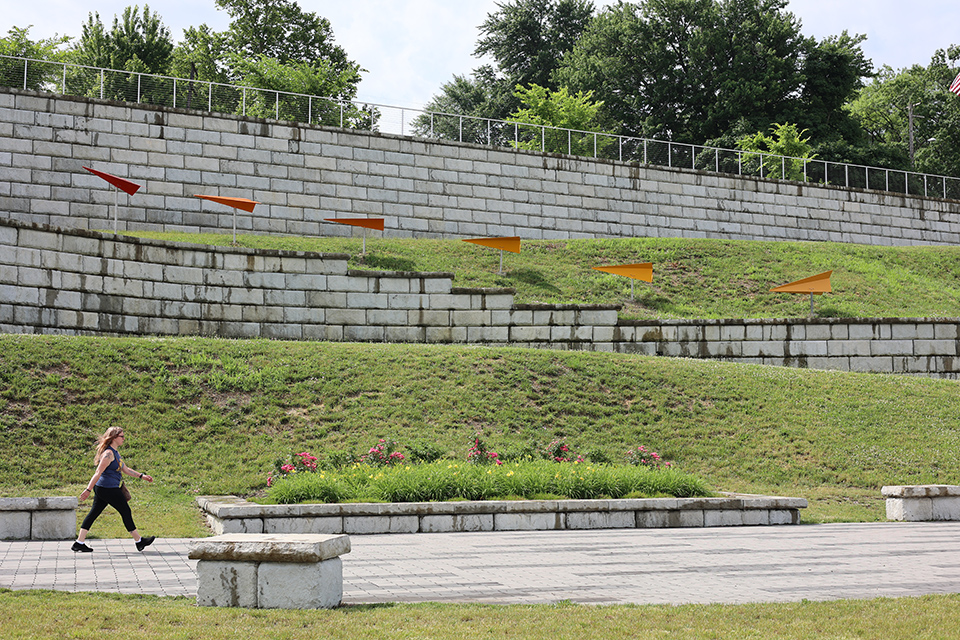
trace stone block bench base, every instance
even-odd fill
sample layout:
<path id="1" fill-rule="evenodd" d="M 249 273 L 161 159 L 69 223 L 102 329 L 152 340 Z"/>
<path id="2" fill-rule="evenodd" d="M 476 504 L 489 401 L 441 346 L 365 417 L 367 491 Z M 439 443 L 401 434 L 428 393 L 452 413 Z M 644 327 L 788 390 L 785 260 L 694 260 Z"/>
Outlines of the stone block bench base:
<path id="1" fill-rule="evenodd" d="M 800 509 L 807 507 L 806 499 L 739 495 L 730 495 L 722 497 L 601 500 L 483 501 L 412 503 L 368 503 L 261 505 L 233 496 L 204 496 L 196 499 L 215 534 L 240 533 L 296 533 L 363 534 L 588 529 L 748 526 L 800 524 Z"/>
<path id="2" fill-rule="evenodd" d="M 192 541 L 187 557 L 199 560 L 197 567 L 198 582 L 197 605 L 202 606 L 296 609 L 334 608 L 341 603 L 343 588 L 341 555 L 350 552 L 349 538 L 344 535 L 292 535 L 230 534 Z"/>
<path id="3" fill-rule="evenodd" d="M 903 521 L 960 521 L 960 485 L 909 485 L 907 486 L 882 486 L 882 494 L 886 499 L 886 511 L 888 520 Z"/>
<path id="4" fill-rule="evenodd" d="M 79 500 L 75 497 L 42 497 L 38 498 L 0 498 L 0 540 L 68 540 L 76 537 L 76 512 Z"/>

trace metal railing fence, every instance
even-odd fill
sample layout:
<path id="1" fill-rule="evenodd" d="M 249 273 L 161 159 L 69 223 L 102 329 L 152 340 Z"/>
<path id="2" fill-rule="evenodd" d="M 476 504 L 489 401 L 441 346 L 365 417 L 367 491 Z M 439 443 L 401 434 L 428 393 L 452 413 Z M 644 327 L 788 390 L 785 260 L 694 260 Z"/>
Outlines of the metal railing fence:
<path id="1" fill-rule="evenodd" d="M 525 149 L 652 165 L 883 191 L 948 199 L 960 199 L 960 178 L 909 171 L 745 151 L 498 120 L 235 85 L 0 55 L 0 85 L 4 86 L 80 96 L 342 127 L 508 148 Z"/>

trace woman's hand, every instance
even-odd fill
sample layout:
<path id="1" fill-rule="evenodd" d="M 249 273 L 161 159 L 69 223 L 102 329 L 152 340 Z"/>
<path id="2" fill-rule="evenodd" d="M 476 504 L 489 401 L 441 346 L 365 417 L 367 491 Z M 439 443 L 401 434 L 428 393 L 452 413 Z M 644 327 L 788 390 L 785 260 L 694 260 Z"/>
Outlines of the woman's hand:
<path id="1" fill-rule="evenodd" d="M 142 474 L 142 479 L 146 480 L 147 482 L 151 483 L 154 481 L 153 480 L 152 476 L 146 474 Z"/>
<path id="2" fill-rule="evenodd" d="M 90 494 L 91 493 L 89 489 L 84 489 L 79 496 L 79 502 L 84 502 Z"/>

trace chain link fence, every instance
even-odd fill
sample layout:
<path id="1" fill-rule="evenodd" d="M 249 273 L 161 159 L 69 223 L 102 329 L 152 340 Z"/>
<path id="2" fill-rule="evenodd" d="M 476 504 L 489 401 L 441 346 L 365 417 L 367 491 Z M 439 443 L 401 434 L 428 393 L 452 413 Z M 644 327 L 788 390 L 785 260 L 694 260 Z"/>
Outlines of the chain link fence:
<path id="1" fill-rule="evenodd" d="M 0 85 L 4 86 L 69 95 L 341 127 L 515 149 L 522 149 L 661 166 L 874 190 L 947 199 L 960 199 L 960 178 L 711 147 L 558 128 L 300 94 L 242 86 L 20 58 L 0 55 Z"/>

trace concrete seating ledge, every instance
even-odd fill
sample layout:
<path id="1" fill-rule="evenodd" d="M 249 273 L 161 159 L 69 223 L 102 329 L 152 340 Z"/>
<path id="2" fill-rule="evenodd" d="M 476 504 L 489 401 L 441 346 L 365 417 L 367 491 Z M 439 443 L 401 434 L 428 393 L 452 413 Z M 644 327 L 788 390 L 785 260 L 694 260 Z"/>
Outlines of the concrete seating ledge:
<path id="1" fill-rule="evenodd" d="M 0 540 L 68 540 L 75 537 L 77 524 L 76 515 L 79 500 L 75 497 L 13 497 L 0 499 Z"/>
<path id="2" fill-rule="evenodd" d="M 906 485 L 904 486 L 882 486 L 881 493 L 886 499 L 886 512 L 888 520 L 901 521 L 960 521 L 960 485 Z"/>
<path id="3" fill-rule="evenodd" d="M 197 560 L 197 606 L 298 609 L 334 608 L 341 603 L 343 589 L 341 555 L 349 553 L 351 544 L 347 535 L 288 534 L 284 535 L 250 534 L 230 534 L 190 541 L 188 557 Z"/>
<path id="4" fill-rule="evenodd" d="M 246 533 L 296 533 L 363 534 L 588 529 L 700 527 L 800 524 L 800 509 L 807 507 L 807 499 L 729 494 L 722 497 L 600 500 L 479 501 L 411 503 L 368 503 L 261 505 L 233 496 L 202 496 L 197 498 L 198 504 L 215 534 Z"/>

